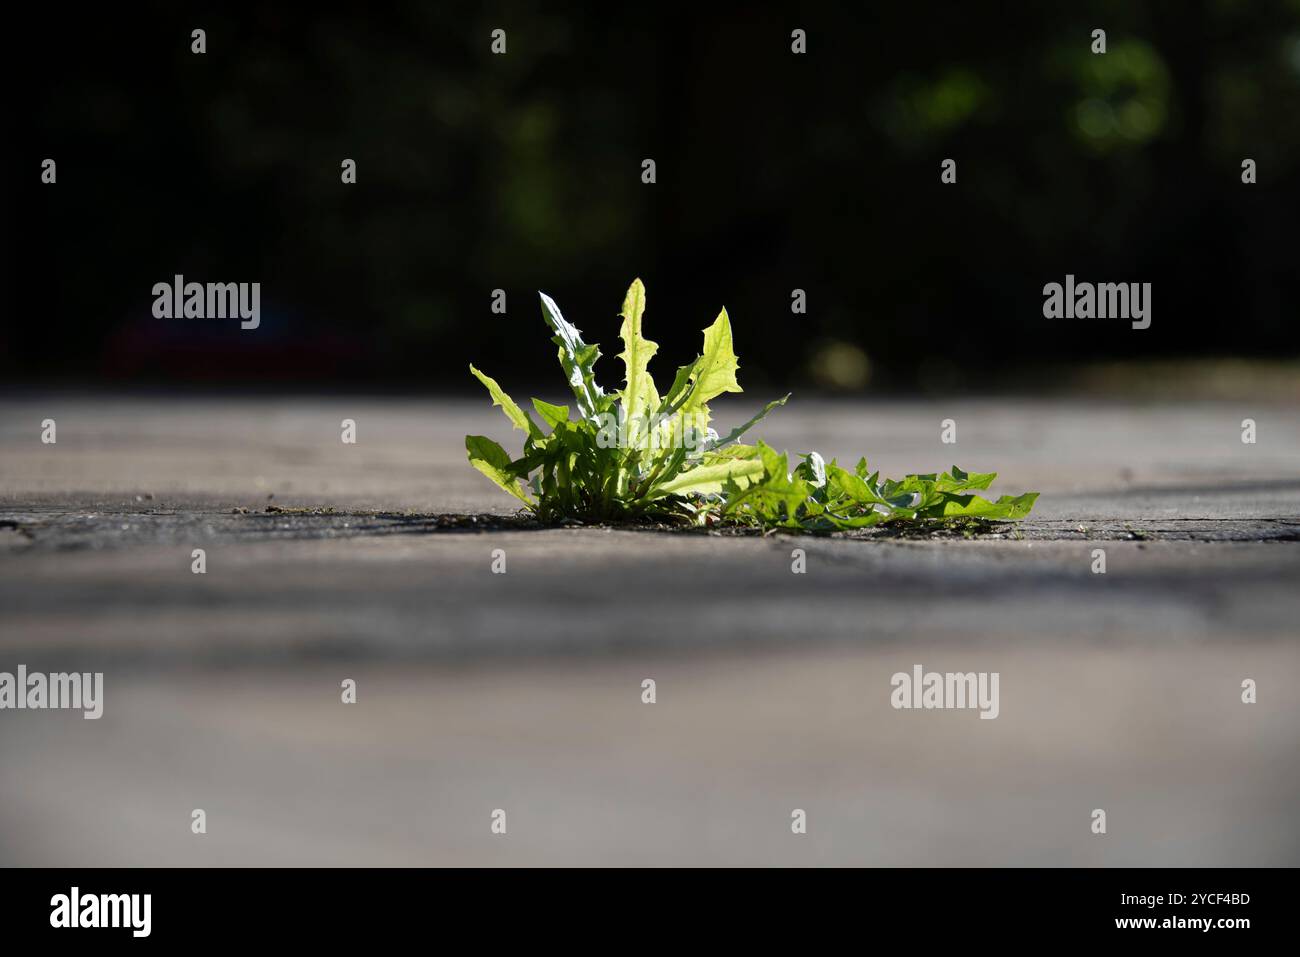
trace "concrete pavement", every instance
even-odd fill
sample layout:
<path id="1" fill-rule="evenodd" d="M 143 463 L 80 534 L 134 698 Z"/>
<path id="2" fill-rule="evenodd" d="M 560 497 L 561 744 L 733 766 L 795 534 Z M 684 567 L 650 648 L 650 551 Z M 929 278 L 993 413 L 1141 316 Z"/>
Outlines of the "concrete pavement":
<path id="1" fill-rule="evenodd" d="M 1025 401 L 832 403 L 791 401 L 761 432 L 772 445 L 854 460 L 864 453 L 887 474 L 959 466 L 1002 473 L 994 492 L 1042 491 L 1032 519 L 985 537 L 797 538 L 510 526 L 511 502 L 463 462 L 466 431 L 515 443 L 488 400 L 52 397 L 0 400 L 0 669 L 104 670 L 106 713 L 98 722 L 67 713 L 0 711 L 0 864 L 634 864 L 1294 864 L 1300 861 L 1296 618 L 1300 609 L 1300 419 L 1292 406 L 1117 404 Z M 1001 715 L 891 709 L 889 675 L 918 663 L 942 671 L 999 671 Z M 724 425 L 748 415 L 744 397 L 717 404 Z M 790 834 L 791 809 L 808 811 L 808 835 Z M 191 809 L 208 810 L 208 834 L 190 834 Z M 358 445 L 338 441 L 342 418 L 357 420 Z M 1089 832 L 1092 809 L 1108 809 L 1108 834 Z M 1259 682 L 1258 704 L 1240 702 L 1242 679 Z M 357 680 L 358 704 L 340 703 L 339 683 Z M 957 421 L 957 445 L 939 442 L 942 419 Z M 492 835 L 489 814 L 507 810 L 508 834 Z M 38 441 L 45 418 L 57 420 L 57 444 Z M 1240 442 L 1244 417 L 1257 420 L 1257 444 Z M 207 574 L 191 574 L 192 549 L 206 550 Z M 791 574 L 792 549 L 805 549 L 807 574 Z M 657 703 L 640 702 L 645 677 L 657 681 Z M 1106 549 L 1107 574 L 1093 575 L 1094 548 Z M 507 574 L 491 574 L 492 550 L 505 552 Z"/>

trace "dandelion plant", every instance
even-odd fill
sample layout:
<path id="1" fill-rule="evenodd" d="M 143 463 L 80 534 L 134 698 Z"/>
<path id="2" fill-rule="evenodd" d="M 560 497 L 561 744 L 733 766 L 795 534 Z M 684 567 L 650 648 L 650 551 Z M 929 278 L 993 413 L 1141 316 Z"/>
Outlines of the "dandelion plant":
<path id="1" fill-rule="evenodd" d="M 964 519 L 1015 520 L 1029 514 L 1038 492 L 989 500 L 974 493 L 988 489 L 997 474 L 966 472 L 954 466 L 949 472 L 909 475 L 900 481 L 879 478 L 861 458 L 851 471 L 810 451 L 791 469 L 788 458 L 762 442 L 745 446 L 739 439 L 790 396 L 770 401 L 741 426 L 722 437 L 712 426 L 709 403 L 725 393 L 740 393 L 730 320 L 725 308 L 704 332 L 701 354 L 678 370 L 669 388 L 661 394 L 648 368 L 659 346 L 643 335 L 645 288 L 638 278 L 627 291 L 621 314 L 623 388 L 608 393 L 596 382 L 595 365 L 601 354 L 598 344 L 588 344 L 548 295 L 540 294 L 542 311 L 574 399 L 574 407 L 531 400 L 539 421 L 513 401 L 493 378 L 469 366 L 513 425 L 524 434 L 522 454 L 514 459 L 497 443 L 481 435 L 465 437 L 470 463 L 544 522 L 664 522 L 830 531 L 868 527 L 884 522 Z"/>

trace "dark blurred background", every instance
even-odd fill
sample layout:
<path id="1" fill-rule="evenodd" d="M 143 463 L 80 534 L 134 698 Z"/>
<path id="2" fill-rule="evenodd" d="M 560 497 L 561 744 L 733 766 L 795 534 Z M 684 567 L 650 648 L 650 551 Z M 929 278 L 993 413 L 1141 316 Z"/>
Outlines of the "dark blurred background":
<path id="1" fill-rule="evenodd" d="M 812 12 L 718 5 L 402 4 L 307 10 L 273 2 L 239 10 L 158 3 L 74 13 L 55 6 L 7 13 L 4 305 L 0 368 L 5 384 L 455 390 L 475 388 L 465 369 L 471 359 L 514 389 L 560 384 L 535 296 L 543 288 L 605 353 L 605 383 L 618 380 L 616 316 L 626 284 L 639 274 L 649 287 L 648 334 L 659 342 L 662 375 L 695 353 L 701 330 L 725 303 L 732 316 L 745 386 L 935 392 L 1044 385 L 1115 361 L 1293 359 L 1297 352 L 1297 215 L 1300 211 L 1300 3 L 1276 0 L 855 5 Z M 189 280 L 262 283 L 262 328 L 244 333 L 236 321 L 154 320 L 151 286 L 179 272 Z M 1081 280 L 1153 283 L 1153 326 L 1139 333 L 1122 320 L 1044 320 L 1041 287 L 1069 272 Z M 57 159 L 58 185 L 39 183 L 43 158 Z M 957 159 L 958 184 L 940 184 L 941 161 Z M 507 55 L 489 52 L 493 28 L 507 30 Z M 508 315 L 491 314 L 491 290 L 507 291 Z M 791 54 L 792 29 L 807 30 L 808 54 Z M 807 290 L 807 315 L 790 313 L 793 288 Z M 357 161 L 357 185 L 339 182 L 343 158 Z M 1092 29 L 1107 30 L 1108 53 L 1090 53 Z M 194 27 L 207 30 L 207 54 L 189 52 Z M 1258 184 L 1241 184 L 1241 161 L 1258 162 Z M 642 159 L 656 160 L 658 183 L 641 183 Z"/>

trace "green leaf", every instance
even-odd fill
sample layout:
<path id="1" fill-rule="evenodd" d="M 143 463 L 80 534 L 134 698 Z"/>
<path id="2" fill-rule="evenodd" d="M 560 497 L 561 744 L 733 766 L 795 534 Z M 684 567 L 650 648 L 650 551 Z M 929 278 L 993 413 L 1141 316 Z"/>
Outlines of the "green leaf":
<path id="1" fill-rule="evenodd" d="M 725 461 L 733 459 L 761 459 L 760 451 L 757 447 L 736 444 L 725 447 L 719 447 L 705 452 L 701 460 L 704 464 L 708 464 L 719 461 Z"/>
<path id="2" fill-rule="evenodd" d="M 851 473 L 839 466 L 833 464 L 827 467 L 829 492 L 834 498 L 847 498 L 850 502 L 860 505 L 884 504 L 885 499 L 873 489 L 871 483 L 859 474 Z M 858 472 L 865 472 L 865 468 L 860 464 Z"/>
<path id="3" fill-rule="evenodd" d="M 507 417 L 515 427 L 536 438 L 541 438 L 541 432 L 525 411 L 520 408 L 501 388 L 495 380 L 481 372 L 471 364 L 469 368 L 473 375 L 485 385 L 492 397 L 494 405 L 501 407 Z"/>
<path id="4" fill-rule="evenodd" d="M 691 362 L 678 368 L 675 378 L 669 390 L 664 396 L 661 402 L 659 411 L 666 413 L 674 412 L 683 400 L 702 361 L 700 356 Z"/>
<path id="5" fill-rule="evenodd" d="M 535 409 L 543 419 L 554 429 L 561 424 L 569 421 L 569 409 L 567 405 L 554 405 L 535 398 L 531 401 Z"/>
<path id="6" fill-rule="evenodd" d="M 959 492 L 973 490 L 986 490 L 997 477 L 997 473 L 968 473 L 953 465 L 950 472 L 937 477 L 936 488 L 943 492 Z"/>
<path id="7" fill-rule="evenodd" d="M 827 484 L 827 466 L 822 456 L 814 451 L 807 454 L 798 469 L 798 475 L 813 486 L 819 488 Z"/>
<path id="8" fill-rule="evenodd" d="M 518 475 L 512 470 L 510 457 L 499 444 L 484 436 L 466 436 L 466 447 L 470 463 L 477 469 L 504 490 L 529 506 L 534 508 L 534 502 L 518 483 Z"/>
<path id="9" fill-rule="evenodd" d="M 728 489 L 729 494 L 723 510 L 724 514 L 739 517 L 747 516 L 763 525 L 797 525 L 801 508 L 807 512 L 813 504 L 808 501 L 811 490 L 807 482 L 789 474 L 788 461 L 786 454 L 777 455 L 767 444 L 759 442 L 757 448 L 758 456 L 764 467 L 764 477 L 743 488 L 735 486 Z"/>
<path id="10" fill-rule="evenodd" d="M 702 465 L 684 472 L 666 482 L 657 484 L 651 494 L 654 499 L 669 494 L 711 494 L 720 492 L 728 480 L 737 481 L 754 479 L 764 475 L 764 464 L 759 460 L 735 459 L 708 465 Z"/>
<path id="11" fill-rule="evenodd" d="M 683 412 L 709 412 L 706 403 L 724 392 L 742 392 L 736 377 L 738 362 L 733 349 L 732 331 L 725 307 L 711 326 L 704 330 L 704 349 L 692 372 L 693 384 L 681 407 Z"/>
<path id="12" fill-rule="evenodd" d="M 847 530 L 873 526 L 887 520 L 887 516 L 881 512 L 873 511 L 850 515 L 837 515 L 828 508 L 824 514 L 819 517 L 819 521 L 835 528 Z"/>
<path id="13" fill-rule="evenodd" d="M 1022 518 L 1029 514 L 1039 493 L 1033 492 L 1015 496 L 1002 496 L 995 503 L 976 495 L 946 495 L 943 502 L 925 509 L 917 514 L 922 518 L 945 518 L 964 517 L 1013 520 Z"/>
<path id="14" fill-rule="evenodd" d="M 625 387 L 622 394 L 622 409 L 627 419 L 629 431 L 629 445 L 638 448 L 645 443 L 650 424 L 650 413 L 658 410 L 659 400 L 653 380 L 648 371 L 648 363 L 658 350 L 658 344 L 642 337 L 642 318 L 645 307 L 645 293 L 643 284 L 636 278 L 628 289 L 622 309 L 623 322 L 619 333 L 625 348 L 620 355 L 625 367 Z"/>
<path id="15" fill-rule="evenodd" d="M 552 340 L 559 348 L 559 359 L 576 398 L 580 415 L 589 418 L 606 409 L 608 404 L 604 399 L 603 390 L 596 384 L 594 376 L 594 365 L 600 354 L 598 345 L 588 345 L 582 340 L 580 331 L 564 319 L 558 307 L 548 295 L 539 292 L 544 318 L 555 333 Z"/>

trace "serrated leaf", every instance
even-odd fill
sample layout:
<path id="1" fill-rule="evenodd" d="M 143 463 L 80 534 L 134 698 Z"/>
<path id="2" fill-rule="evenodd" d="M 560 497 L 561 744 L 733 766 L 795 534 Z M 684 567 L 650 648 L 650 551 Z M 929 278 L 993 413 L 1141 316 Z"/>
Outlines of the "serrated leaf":
<path id="1" fill-rule="evenodd" d="M 724 392 L 742 392 L 736 377 L 738 362 L 734 352 L 731 327 L 725 307 L 711 326 L 704 330 L 704 349 L 692 373 L 693 383 L 681 407 L 684 412 L 708 412 L 706 403 Z"/>
<path id="2" fill-rule="evenodd" d="M 872 487 L 866 479 L 841 467 L 833 465 L 828 467 L 828 482 L 831 487 L 831 493 L 835 498 L 844 497 L 859 505 L 867 505 L 884 504 L 884 499 Z M 861 471 L 866 470 L 860 465 Z"/>
<path id="3" fill-rule="evenodd" d="M 630 435 L 629 444 L 637 448 L 645 443 L 650 425 L 650 413 L 657 411 L 660 402 L 653 380 L 648 371 L 648 363 L 657 352 L 658 344 L 645 338 L 642 333 L 642 319 L 645 307 L 645 293 L 643 284 L 636 278 L 628 289 L 621 314 L 624 319 L 619 333 L 625 349 L 620 355 L 625 367 L 625 387 L 622 394 L 622 408 L 627 420 Z"/>
<path id="4" fill-rule="evenodd" d="M 1033 492 L 1015 496 L 1003 495 L 995 503 L 974 494 L 964 495 L 945 495 L 943 502 L 924 509 L 918 515 L 923 518 L 951 518 L 960 517 L 1014 520 L 1022 518 L 1029 514 L 1039 493 Z"/>
<path id="5" fill-rule="evenodd" d="M 518 406 L 509 395 L 504 392 L 496 381 L 483 373 L 471 364 L 469 367 L 471 372 L 488 390 L 493 400 L 494 405 L 501 407 L 506 416 L 516 428 L 535 438 L 541 438 L 540 430 L 523 409 Z"/>
<path id="6" fill-rule="evenodd" d="M 764 476 L 742 488 L 738 486 L 726 489 L 729 493 L 723 514 L 735 516 L 747 516 L 763 525 L 797 525 L 800 509 L 809 510 L 813 503 L 809 503 L 810 487 L 806 482 L 789 474 L 787 455 L 778 454 L 770 447 L 760 441 L 757 446 L 758 457 L 764 467 Z"/>
<path id="7" fill-rule="evenodd" d="M 539 292 L 544 319 L 555 333 L 552 341 L 559 347 L 558 356 L 578 405 L 579 414 L 588 419 L 605 410 L 604 393 L 594 379 L 594 365 L 600 354 L 598 345 L 588 345 L 582 339 L 580 330 L 564 319 L 557 305 L 548 295 Z"/>
<path id="8" fill-rule="evenodd" d="M 986 490 L 997 477 L 997 473 L 968 473 L 953 465 L 950 472 L 937 477 L 936 488 L 943 492 L 959 492 L 973 490 Z"/>

